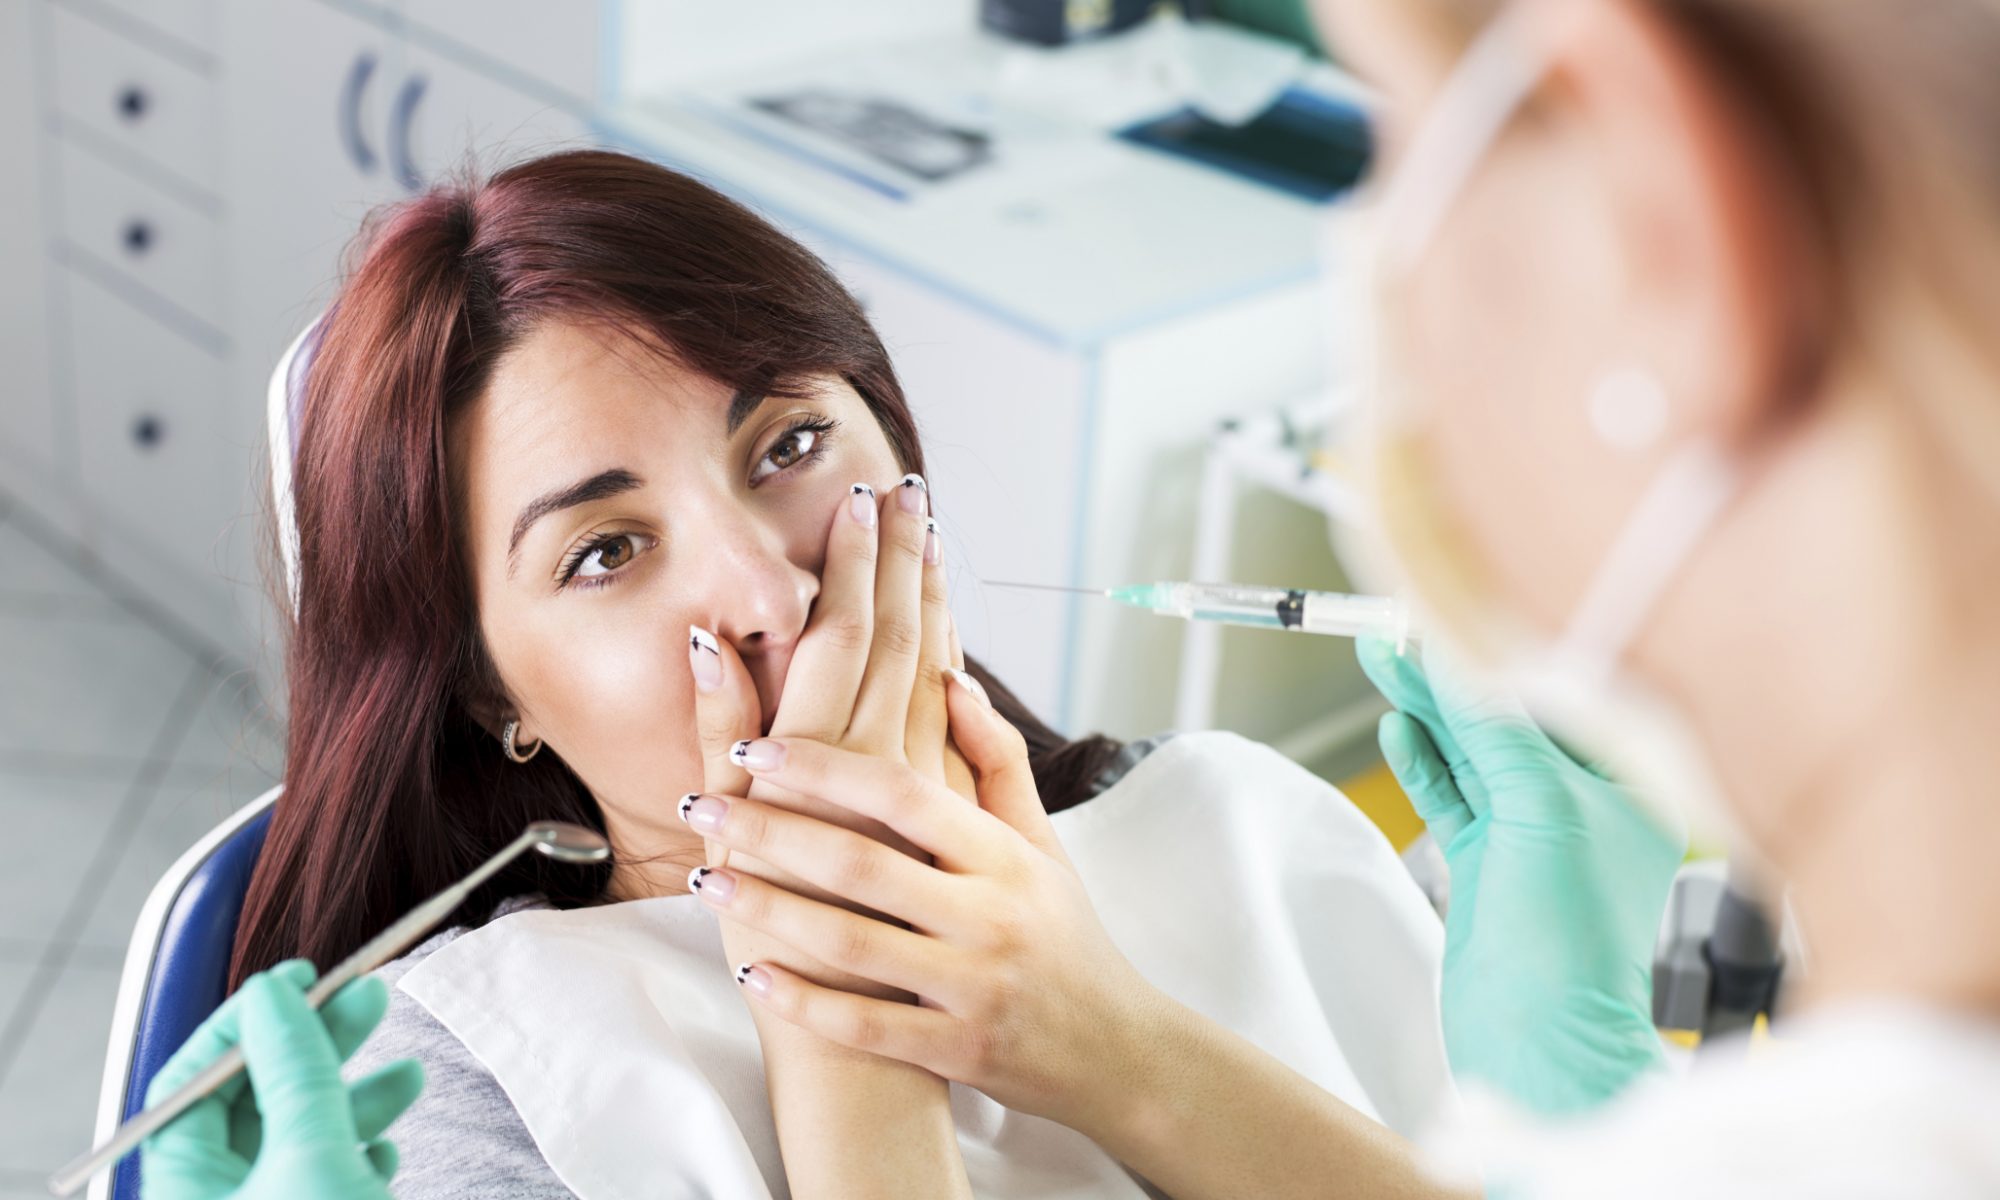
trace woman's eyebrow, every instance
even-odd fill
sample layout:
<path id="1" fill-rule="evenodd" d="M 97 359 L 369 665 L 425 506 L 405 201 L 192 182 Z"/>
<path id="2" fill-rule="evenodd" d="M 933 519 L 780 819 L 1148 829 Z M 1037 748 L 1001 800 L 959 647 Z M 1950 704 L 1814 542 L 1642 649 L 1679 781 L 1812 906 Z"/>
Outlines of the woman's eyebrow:
<path id="1" fill-rule="evenodd" d="M 621 468 L 606 470 L 566 487 L 550 491 L 532 501 L 522 509 L 513 527 L 509 543 L 507 576 L 511 578 L 514 572 L 519 544 L 532 525 L 542 517 L 561 510 L 639 489 L 644 486 L 643 480 L 631 471 Z"/>
<path id="2" fill-rule="evenodd" d="M 740 389 L 734 394 L 726 415 L 726 433 L 733 436 L 748 418 L 761 404 L 766 397 L 762 394 Z"/>

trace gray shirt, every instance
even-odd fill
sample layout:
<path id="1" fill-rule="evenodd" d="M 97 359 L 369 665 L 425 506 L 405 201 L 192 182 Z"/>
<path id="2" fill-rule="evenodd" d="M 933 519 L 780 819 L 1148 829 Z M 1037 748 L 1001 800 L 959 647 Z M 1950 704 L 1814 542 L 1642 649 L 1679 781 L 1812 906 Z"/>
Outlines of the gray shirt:
<path id="1" fill-rule="evenodd" d="M 393 1195 L 411 1200 L 471 1196 L 505 1200 L 543 1200 L 573 1197 L 542 1156 L 520 1114 L 491 1072 L 430 1012 L 397 986 L 404 974 L 470 929 L 460 926 L 440 932 L 376 972 L 390 987 L 390 1005 L 378 1028 L 349 1061 L 346 1074 L 351 1081 L 394 1060 L 411 1057 L 422 1063 L 427 1077 L 422 1094 L 387 1133 L 399 1151 L 401 1164 L 389 1187 Z M 1162 735 L 1129 744 L 1092 784 L 1092 795 L 1108 789 L 1148 753 L 1167 739 Z M 540 897 L 518 897 L 501 903 L 494 919 L 516 911 L 550 907 Z"/>
<path id="2" fill-rule="evenodd" d="M 469 1196 L 490 1197 L 494 1200 L 542 1200 L 572 1197 L 543 1158 L 519 1114 L 495 1078 L 449 1030 L 396 984 L 410 969 L 469 930 L 462 926 L 443 930 L 376 972 L 390 987 L 389 1009 L 373 1034 L 350 1059 L 346 1073 L 350 1081 L 399 1058 L 413 1058 L 422 1063 L 427 1078 L 421 1095 L 388 1132 L 400 1153 L 401 1164 L 389 1187 L 395 1196 L 416 1199 Z M 538 898 L 524 897 L 503 902 L 494 915 L 549 906 Z"/>

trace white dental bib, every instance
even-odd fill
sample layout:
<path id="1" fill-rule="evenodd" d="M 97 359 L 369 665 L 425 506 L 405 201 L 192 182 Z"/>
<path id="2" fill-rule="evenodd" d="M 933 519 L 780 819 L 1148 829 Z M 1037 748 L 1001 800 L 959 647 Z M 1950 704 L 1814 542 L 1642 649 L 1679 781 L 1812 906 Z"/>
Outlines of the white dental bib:
<path id="1" fill-rule="evenodd" d="M 1409 1136 L 1420 1132 L 1451 1096 L 1438 1015 L 1442 927 L 1381 834 L 1340 793 L 1270 749 L 1226 733 L 1178 736 L 1152 752 L 1107 792 L 1052 819 L 1112 939 L 1161 990 L 1249 1039 L 1342 1100 Z M 399 985 L 452 1032 L 496 1077 L 560 1181 L 585 1200 L 672 1196 L 782 1197 L 789 1195 L 765 1090 L 761 1054 L 749 1012 L 724 956 L 716 916 L 689 895 L 584 909 L 517 911 L 456 939 L 407 972 Z M 1065 1126 L 1005 1109 L 974 1090 L 952 1085 L 952 1109 L 973 1193 L 982 1197 L 1137 1197 L 1153 1194 L 1090 1140 Z"/>

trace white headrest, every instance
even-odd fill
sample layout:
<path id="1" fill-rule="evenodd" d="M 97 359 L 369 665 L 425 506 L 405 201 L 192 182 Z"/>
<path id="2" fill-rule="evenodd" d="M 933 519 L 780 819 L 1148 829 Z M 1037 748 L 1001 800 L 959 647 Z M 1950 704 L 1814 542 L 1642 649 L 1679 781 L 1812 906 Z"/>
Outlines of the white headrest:
<path id="1" fill-rule="evenodd" d="M 297 451 L 307 373 L 316 350 L 327 314 L 322 314 L 295 338 L 276 363 L 267 391 L 267 413 L 274 509 L 288 597 L 295 616 L 298 608 L 299 539 L 292 488 L 293 463 Z"/>

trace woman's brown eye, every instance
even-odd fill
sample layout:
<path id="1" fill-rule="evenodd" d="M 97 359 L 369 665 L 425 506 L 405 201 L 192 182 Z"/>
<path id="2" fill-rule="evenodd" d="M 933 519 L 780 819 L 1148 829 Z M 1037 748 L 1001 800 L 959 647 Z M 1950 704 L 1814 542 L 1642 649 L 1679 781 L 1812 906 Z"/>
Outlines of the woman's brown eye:
<path id="1" fill-rule="evenodd" d="M 809 457 L 820 436 L 820 432 L 809 429 L 797 429 L 780 438 L 761 458 L 752 474 L 752 481 L 755 482 L 789 469 Z"/>
<path id="2" fill-rule="evenodd" d="M 581 577 L 605 574 L 620 567 L 634 555 L 633 539 L 622 535 L 607 540 L 586 554 L 575 574 Z"/>

